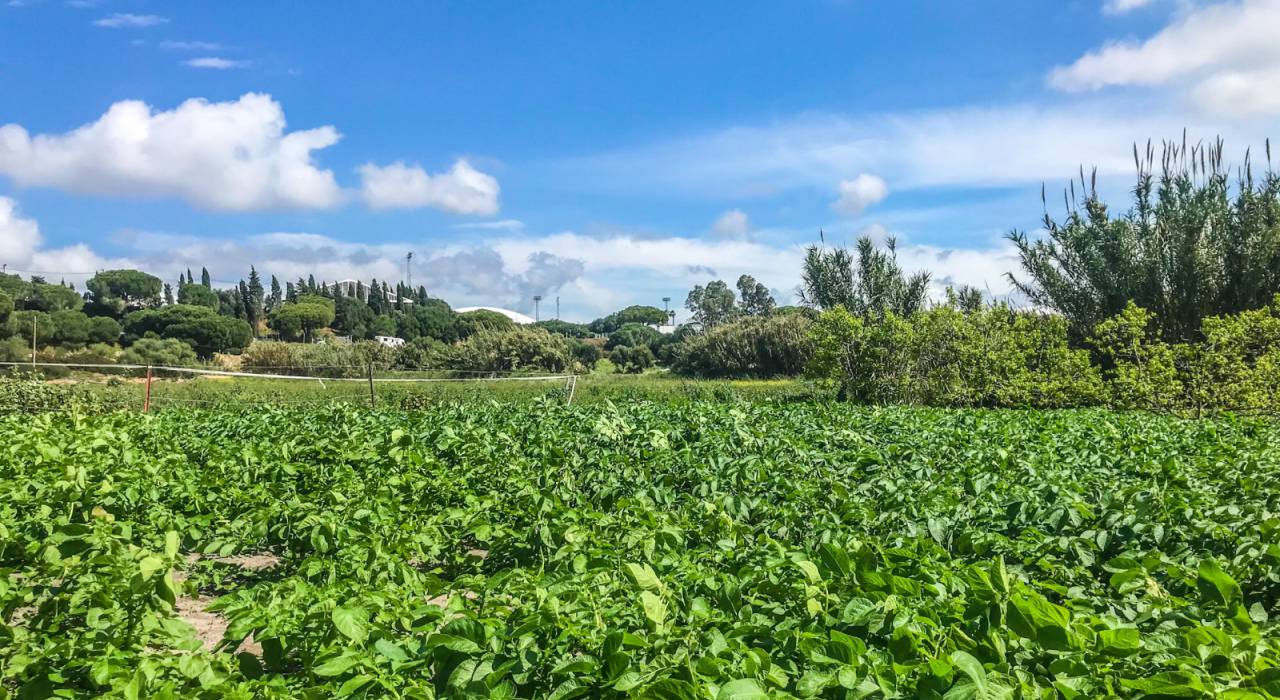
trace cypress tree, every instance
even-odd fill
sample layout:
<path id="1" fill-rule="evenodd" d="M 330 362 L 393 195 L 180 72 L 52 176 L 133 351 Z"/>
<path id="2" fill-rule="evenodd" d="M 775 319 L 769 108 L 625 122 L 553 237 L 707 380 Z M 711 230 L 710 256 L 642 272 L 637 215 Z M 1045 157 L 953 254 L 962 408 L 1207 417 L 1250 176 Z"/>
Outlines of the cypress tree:
<path id="1" fill-rule="evenodd" d="M 212 290 L 211 278 L 207 269 L 207 268 L 202 267 L 202 271 L 201 284 L 207 288 Z"/>
<path id="2" fill-rule="evenodd" d="M 280 284 L 275 275 L 272 275 L 271 280 L 270 310 L 274 310 L 280 306 L 282 302 L 282 293 Z"/>

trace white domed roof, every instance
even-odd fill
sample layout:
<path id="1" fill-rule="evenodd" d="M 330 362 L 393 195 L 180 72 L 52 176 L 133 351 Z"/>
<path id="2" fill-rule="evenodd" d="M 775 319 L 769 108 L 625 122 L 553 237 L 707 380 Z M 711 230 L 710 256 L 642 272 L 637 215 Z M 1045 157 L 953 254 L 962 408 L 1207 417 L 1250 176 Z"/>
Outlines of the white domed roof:
<path id="1" fill-rule="evenodd" d="M 488 311 L 498 313 L 510 319 L 517 324 L 532 324 L 536 320 L 526 315 L 512 310 L 497 307 L 479 306 L 463 307 L 455 309 L 455 313 L 465 313 L 475 311 Z"/>

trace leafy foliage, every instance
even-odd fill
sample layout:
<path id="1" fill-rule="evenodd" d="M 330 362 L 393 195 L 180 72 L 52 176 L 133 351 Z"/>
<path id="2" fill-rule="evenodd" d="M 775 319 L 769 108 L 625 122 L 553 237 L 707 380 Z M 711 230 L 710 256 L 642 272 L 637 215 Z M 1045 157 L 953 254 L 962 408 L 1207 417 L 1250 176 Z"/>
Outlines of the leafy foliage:
<path id="1" fill-rule="evenodd" d="M 713 280 L 705 286 L 699 285 L 689 292 L 686 301 L 686 307 L 692 314 L 693 322 L 706 330 L 734 319 L 738 313 L 735 294 L 722 280 Z"/>
<path id="2" fill-rule="evenodd" d="M 812 343 L 809 337 L 811 321 L 802 314 L 786 314 L 763 318 L 749 317 L 713 328 L 706 332 L 686 339 L 679 348 L 672 366 L 673 370 L 684 375 L 704 377 L 746 377 L 763 378 L 779 376 L 796 376 L 802 373 L 812 353 Z"/>
<path id="3" fill-rule="evenodd" d="M 1068 347 L 1066 322 L 1060 317 L 1018 312 L 999 306 L 967 313 L 953 306 L 942 306 L 904 318 L 891 313 L 874 322 L 839 308 L 824 313 L 813 326 L 814 355 L 808 370 L 810 376 L 837 387 L 841 395 L 849 400 L 876 404 L 897 403 L 942 406 L 1076 407 L 1105 403 L 1106 395 L 1099 370 L 1091 364 L 1088 351 Z"/>
<path id="4" fill-rule="evenodd" d="M 870 238 L 863 236 L 856 242 L 856 255 L 844 247 L 808 246 L 804 259 L 800 297 L 806 305 L 824 310 L 842 307 L 861 318 L 880 317 L 890 313 L 905 317 L 925 307 L 930 275 L 923 271 L 907 277 L 898 265 L 896 258 L 896 241 L 889 239 L 885 250 L 878 250 Z"/>
<path id="5" fill-rule="evenodd" d="M 1154 173 L 1155 151 L 1149 143 L 1144 154 L 1134 151 L 1138 175 L 1132 210 L 1114 217 L 1091 182 L 1080 181 L 1083 202 L 1075 203 L 1074 183 L 1065 221 L 1059 222 L 1044 214 L 1045 239 L 1032 240 L 1023 232 L 1012 232 L 1010 238 L 1018 248 L 1025 279 L 1013 279 L 1016 286 L 1036 303 L 1059 312 L 1069 319 L 1076 337 L 1085 337 L 1101 321 L 1121 313 L 1130 301 L 1152 312 L 1161 338 L 1171 341 L 1198 340 L 1202 318 L 1262 307 L 1280 290 L 1280 176 L 1269 169 L 1261 180 L 1255 180 L 1247 156 L 1233 195 L 1220 141 L 1206 146 L 1166 143 L 1162 148 L 1159 176 Z"/>
<path id="6" fill-rule="evenodd" d="M 628 405 L 442 405 L 409 413 L 344 410 L 172 411 L 156 414 L 0 416 L 0 582 L 0 690 L 12 696 L 239 697 L 965 698 L 1280 697 L 1275 482 L 1279 472 L 1276 424 L 1239 419 L 1195 421 L 1091 411 L 954 411 L 700 402 L 680 406 Z M 193 604 L 226 621 L 226 631 L 203 646 L 187 622 Z M 279 560 L 273 569 L 250 572 L 228 556 L 267 551 Z"/>

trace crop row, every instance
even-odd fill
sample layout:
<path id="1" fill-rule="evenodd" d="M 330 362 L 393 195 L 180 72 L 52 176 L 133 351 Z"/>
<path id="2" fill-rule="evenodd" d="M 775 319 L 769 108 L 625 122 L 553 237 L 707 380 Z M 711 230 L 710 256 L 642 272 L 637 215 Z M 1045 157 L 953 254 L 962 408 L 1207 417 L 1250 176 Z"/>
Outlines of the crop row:
<path id="1" fill-rule="evenodd" d="M 400 697 L 905 698 L 1280 697 L 1280 544 L 1280 426 L 1236 419 L 1193 421 L 1097 411 L 951 411 L 709 403 L 572 407 L 553 404 L 439 406 L 411 413 L 356 410 L 172 411 L 150 416 L 49 414 L 0 420 L 0 697 L 109 693 L 126 697 Z M 201 638 L 193 625 L 218 622 L 216 638 Z M 242 565 L 246 554 L 271 562 L 262 568 Z"/>

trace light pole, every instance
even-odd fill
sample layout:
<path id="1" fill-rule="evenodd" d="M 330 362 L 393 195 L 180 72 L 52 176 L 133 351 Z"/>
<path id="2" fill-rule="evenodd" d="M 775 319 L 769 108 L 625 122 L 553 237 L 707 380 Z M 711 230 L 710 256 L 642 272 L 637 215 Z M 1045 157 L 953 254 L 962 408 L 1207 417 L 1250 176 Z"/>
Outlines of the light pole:
<path id="1" fill-rule="evenodd" d="M 542 299 L 542 295 L 535 295 L 533 298 L 535 305 L 535 322 L 540 321 L 539 312 L 539 304 Z"/>
<path id="2" fill-rule="evenodd" d="M 664 306 L 664 313 L 668 321 L 668 325 L 672 325 L 671 320 L 673 315 L 669 308 L 669 304 L 672 298 L 668 296 L 663 298 Z"/>

